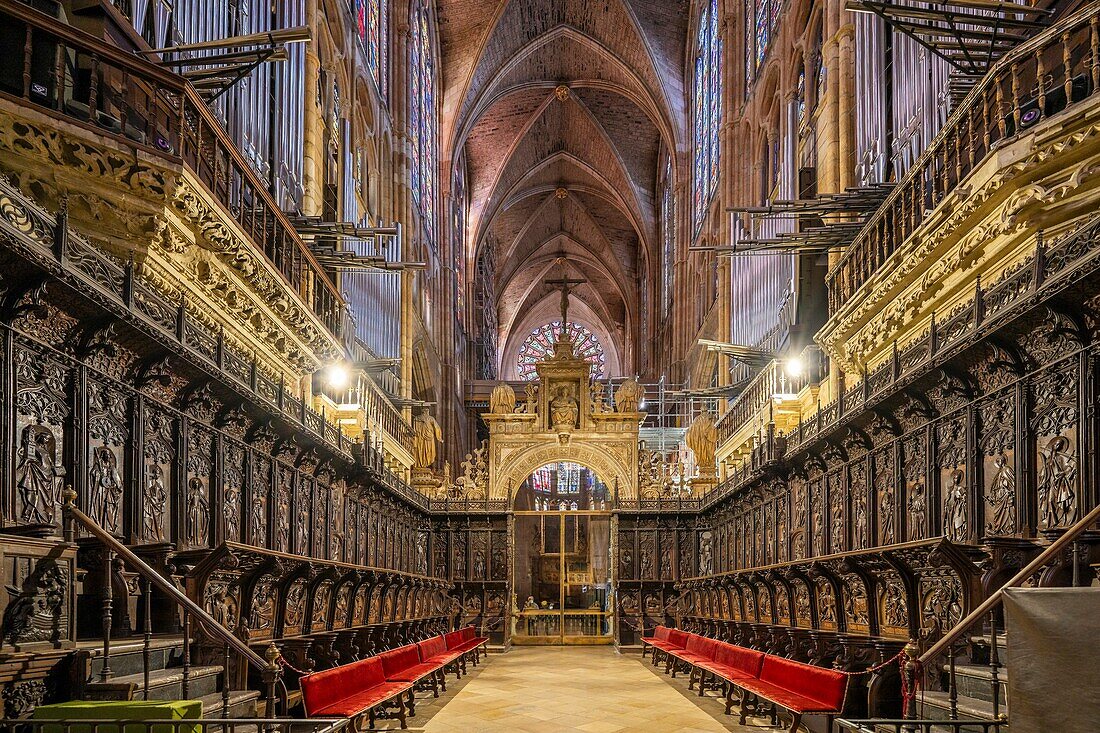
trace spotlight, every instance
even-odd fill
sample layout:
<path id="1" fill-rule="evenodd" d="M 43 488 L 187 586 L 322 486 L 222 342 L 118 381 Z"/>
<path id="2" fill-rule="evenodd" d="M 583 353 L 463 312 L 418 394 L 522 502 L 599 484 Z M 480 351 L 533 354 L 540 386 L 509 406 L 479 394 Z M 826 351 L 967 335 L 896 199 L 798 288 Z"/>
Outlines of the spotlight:
<path id="1" fill-rule="evenodd" d="M 795 378 L 802 376 L 804 369 L 804 365 L 802 361 L 799 357 L 792 357 L 785 362 L 784 369 L 788 377 Z"/>
<path id="2" fill-rule="evenodd" d="M 324 378 L 328 387 L 335 389 L 342 389 L 347 386 L 349 379 L 349 374 L 347 368 L 342 364 L 331 364 L 325 371 Z"/>

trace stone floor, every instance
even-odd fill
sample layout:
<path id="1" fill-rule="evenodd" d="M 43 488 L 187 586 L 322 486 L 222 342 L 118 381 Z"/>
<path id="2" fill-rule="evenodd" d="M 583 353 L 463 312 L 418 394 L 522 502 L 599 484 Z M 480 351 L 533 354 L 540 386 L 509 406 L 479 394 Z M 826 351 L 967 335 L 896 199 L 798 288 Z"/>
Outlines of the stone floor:
<path id="1" fill-rule="evenodd" d="M 669 733 L 713 733 L 772 730 L 765 719 L 750 720 L 748 726 L 738 726 L 736 713 L 726 717 L 717 692 L 710 692 L 702 699 L 687 689 L 687 677 L 670 679 L 636 654 L 620 654 L 609 647 L 513 647 L 507 654 L 492 653 L 488 660 L 457 684 L 451 675 L 447 692 L 438 699 L 418 694 L 417 715 L 409 720 L 409 730 L 430 733 Z M 379 729 L 397 728 L 394 721 L 379 721 Z"/>

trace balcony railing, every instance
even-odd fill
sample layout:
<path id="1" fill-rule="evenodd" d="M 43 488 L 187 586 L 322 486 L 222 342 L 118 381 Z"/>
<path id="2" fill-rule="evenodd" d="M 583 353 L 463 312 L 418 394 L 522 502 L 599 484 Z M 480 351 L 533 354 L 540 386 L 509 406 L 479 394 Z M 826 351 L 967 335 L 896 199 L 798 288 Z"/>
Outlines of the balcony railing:
<path id="1" fill-rule="evenodd" d="M 808 347 L 799 358 L 801 368 L 791 374 L 783 360 L 773 360 L 749 382 L 745 389 L 735 397 L 717 423 L 718 445 L 722 444 L 759 415 L 779 396 L 793 396 L 809 385 L 819 382 L 826 372 L 821 351 L 816 347 Z"/>
<path id="2" fill-rule="evenodd" d="M 341 336 L 345 315 L 343 298 L 276 203 L 265 184 L 246 161 L 212 111 L 185 79 L 15 0 L 0 0 L 0 23 L 6 40 L 17 40 L 0 59 L 0 94 L 119 140 L 129 146 L 189 168 L 332 334 Z"/>
<path id="3" fill-rule="evenodd" d="M 1056 23 L 1002 57 L 964 99 L 943 128 L 856 237 L 828 275 L 830 313 L 840 310 L 898 249 L 925 219 L 998 145 L 1044 119 L 1078 103 L 1100 90 L 1100 7 L 1093 3 Z"/>

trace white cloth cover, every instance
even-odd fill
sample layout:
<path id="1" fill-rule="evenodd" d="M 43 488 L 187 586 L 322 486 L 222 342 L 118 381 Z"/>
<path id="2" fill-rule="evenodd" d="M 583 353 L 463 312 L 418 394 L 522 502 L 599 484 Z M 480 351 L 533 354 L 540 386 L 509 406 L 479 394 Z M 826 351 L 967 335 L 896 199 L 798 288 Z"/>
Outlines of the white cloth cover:
<path id="1" fill-rule="evenodd" d="M 1100 730 L 1100 588 L 1050 588 L 1036 589 L 1012 588 L 1005 591 L 1004 606 L 1007 635 L 1008 701 L 1010 730 L 1014 733 L 1040 733 L 1046 731 L 1062 733 L 1095 733 Z"/>

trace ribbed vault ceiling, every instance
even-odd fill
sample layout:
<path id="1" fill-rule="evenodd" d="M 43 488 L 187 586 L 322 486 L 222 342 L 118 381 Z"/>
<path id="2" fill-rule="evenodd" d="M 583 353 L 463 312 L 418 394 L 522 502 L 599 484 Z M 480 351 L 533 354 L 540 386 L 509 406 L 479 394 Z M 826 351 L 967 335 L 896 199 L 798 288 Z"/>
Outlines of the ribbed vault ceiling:
<path id="1" fill-rule="evenodd" d="M 487 240 L 493 242 L 500 343 L 507 359 L 531 329 L 555 316 L 558 296 L 542 281 L 564 275 L 587 280 L 573 291 L 571 313 L 605 341 L 613 371 L 635 372 L 641 325 L 642 288 L 654 286 L 657 261 L 655 188 L 661 148 L 676 150 L 684 138 L 684 55 L 688 24 L 688 0 L 439 0 L 438 13 L 443 81 L 443 147 L 447 165 L 464 153 L 471 206 L 467 238 L 468 273 Z"/>

